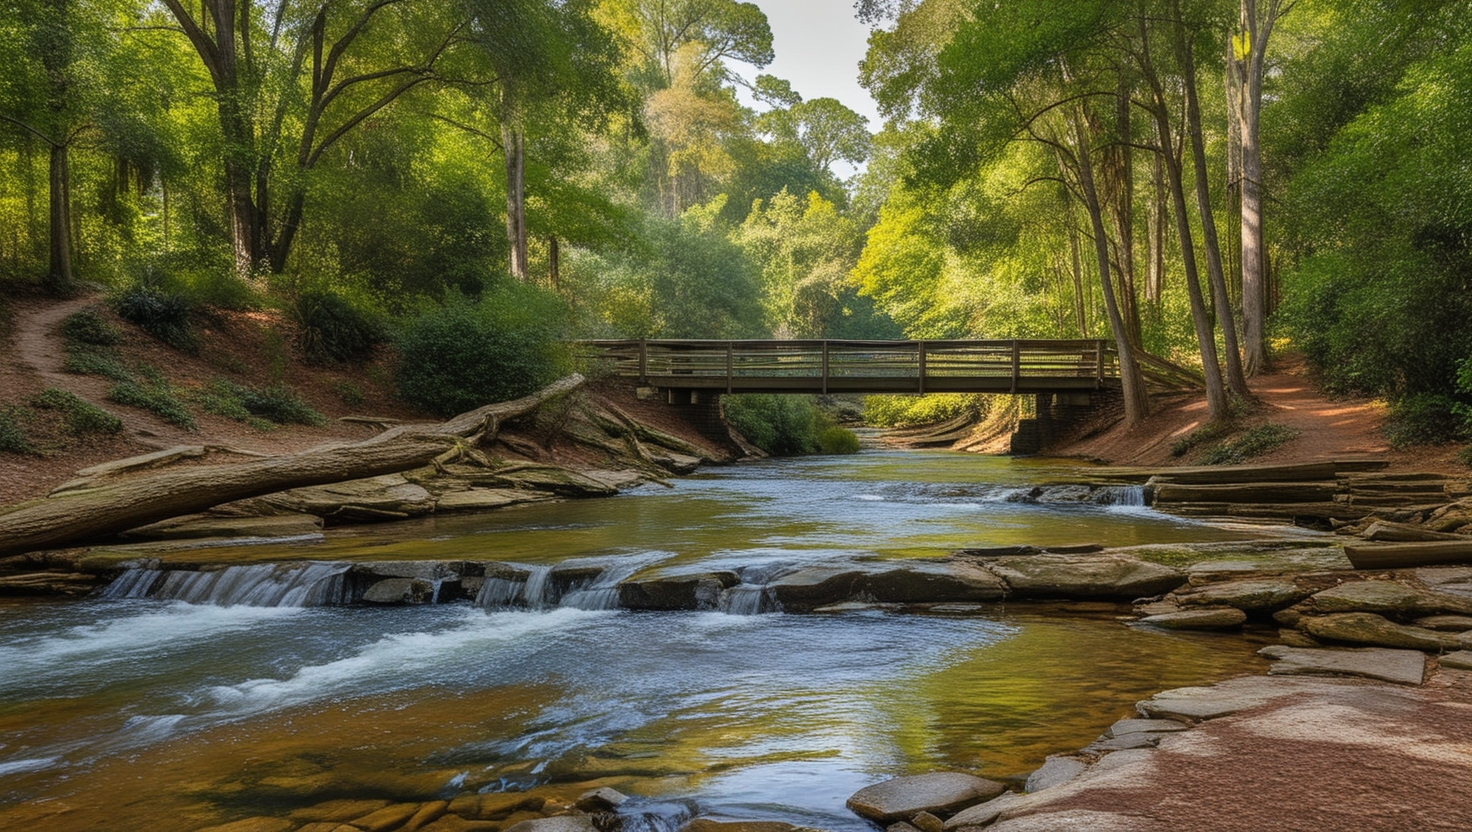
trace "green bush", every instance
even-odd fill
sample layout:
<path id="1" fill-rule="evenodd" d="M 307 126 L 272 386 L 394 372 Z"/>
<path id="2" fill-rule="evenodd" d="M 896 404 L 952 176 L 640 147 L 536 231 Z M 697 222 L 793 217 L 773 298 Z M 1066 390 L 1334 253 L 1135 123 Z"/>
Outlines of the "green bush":
<path id="1" fill-rule="evenodd" d="M 343 403 L 349 407 L 360 407 L 365 401 L 365 396 L 361 388 L 349 381 L 343 380 L 335 383 L 332 387 Z"/>
<path id="2" fill-rule="evenodd" d="M 812 396 L 753 394 L 724 396 L 724 410 L 727 421 L 749 441 L 766 452 L 775 456 L 790 456 L 814 453 L 820 450 L 818 438 L 820 413 Z"/>
<path id="3" fill-rule="evenodd" d="M 133 375 L 116 356 L 107 352 L 91 350 L 75 350 L 69 352 L 63 366 L 66 372 L 83 375 L 96 375 L 120 382 L 133 380 Z"/>
<path id="4" fill-rule="evenodd" d="M 34 453 L 34 449 L 14 413 L 8 410 L 0 410 L 0 452 L 7 452 L 19 454 L 27 454 Z"/>
<path id="5" fill-rule="evenodd" d="M 1232 429 L 1230 424 L 1225 422 L 1215 422 L 1206 424 L 1189 434 L 1175 441 L 1171 447 L 1171 456 L 1180 457 L 1185 455 L 1197 447 L 1207 443 L 1219 440 L 1230 434 Z"/>
<path id="6" fill-rule="evenodd" d="M 193 394 L 192 399 L 205 411 L 268 429 L 280 424 L 300 424 L 320 426 L 327 424 L 327 418 L 309 406 L 289 388 L 283 385 L 275 385 L 261 390 L 216 377 L 203 389 Z"/>
<path id="7" fill-rule="evenodd" d="M 396 339 L 398 359 L 394 374 L 398 393 L 405 400 L 444 417 L 457 414 L 489 403 L 514 399 L 533 392 L 565 373 L 572 366 L 568 349 L 559 341 L 566 310 L 554 296 L 518 284 L 502 286 L 475 302 L 457 297 L 412 319 Z"/>
<path id="8" fill-rule="evenodd" d="M 191 353 L 198 352 L 198 338 L 193 326 L 193 303 L 182 294 L 163 291 L 151 286 L 137 284 L 123 291 L 114 301 L 114 308 L 121 317 L 138 326 L 156 338 L 174 348 Z"/>
<path id="9" fill-rule="evenodd" d="M 184 405 L 167 386 L 159 383 L 143 384 L 133 381 L 124 381 L 115 385 L 108 394 L 109 399 L 118 403 L 142 409 L 155 414 L 165 421 L 191 431 L 196 430 L 197 426 L 192 416 Z"/>
<path id="10" fill-rule="evenodd" d="M 36 408 L 60 411 L 66 428 L 71 433 L 81 436 L 93 434 L 115 434 L 122 431 L 123 425 L 118 417 L 84 400 L 69 392 L 55 388 L 47 388 L 32 398 L 31 403 Z"/>
<path id="11" fill-rule="evenodd" d="M 1253 458 L 1264 455 L 1287 443 L 1298 435 L 1298 431 L 1287 426 L 1274 423 L 1267 423 L 1245 431 L 1234 439 L 1214 445 L 1205 451 L 1200 460 L 1201 464 L 1210 465 L 1239 464 Z"/>
<path id="12" fill-rule="evenodd" d="M 94 310 L 87 309 L 72 314 L 62 321 L 61 331 L 69 351 L 78 345 L 95 346 L 112 346 L 121 342 L 121 332 Z"/>
<path id="13" fill-rule="evenodd" d="M 958 418 L 968 414 L 984 412 L 985 404 L 979 396 L 956 394 L 932 394 L 923 396 L 901 395 L 873 395 L 864 397 L 864 424 L 880 427 L 909 427 L 934 424 Z"/>
<path id="14" fill-rule="evenodd" d="M 1445 442 L 1461 434 L 1464 427 L 1462 417 L 1459 412 L 1459 403 L 1448 396 L 1430 393 L 1421 393 L 1404 397 L 1393 403 L 1382 430 L 1393 448 L 1401 449 L 1420 444 L 1436 444 Z"/>
<path id="15" fill-rule="evenodd" d="M 308 363 L 355 363 L 371 359 L 376 347 L 387 339 L 386 327 L 376 317 L 339 295 L 328 291 L 312 290 L 299 293 L 289 310 L 298 327 L 299 346 Z"/>
<path id="16" fill-rule="evenodd" d="M 817 439 L 821 452 L 825 454 L 850 454 L 857 453 L 860 449 L 859 439 L 854 432 L 840 426 L 835 425 L 824 429 L 818 433 Z"/>

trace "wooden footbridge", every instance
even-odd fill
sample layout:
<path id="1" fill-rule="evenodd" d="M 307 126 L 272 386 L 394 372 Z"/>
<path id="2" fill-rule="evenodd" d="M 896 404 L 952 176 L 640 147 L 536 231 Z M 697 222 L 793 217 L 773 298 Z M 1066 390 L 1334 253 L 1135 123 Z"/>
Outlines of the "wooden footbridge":
<path id="1" fill-rule="evenodd" d="M 638 384 L 667 390 L 712 393 L 810 393 L 911 394 L 940 393 L 1082 394 L 1120 387 L 1118 354 L 1112 340 L 958 340 L 914 341 L 786 340 L 603 340 L 582 342 L 612 375 L 638 380 Z M 1149 383 L 1171 387 L 1192 386 L 1191 372 L 1144 353 L 1137 353 Z"/>

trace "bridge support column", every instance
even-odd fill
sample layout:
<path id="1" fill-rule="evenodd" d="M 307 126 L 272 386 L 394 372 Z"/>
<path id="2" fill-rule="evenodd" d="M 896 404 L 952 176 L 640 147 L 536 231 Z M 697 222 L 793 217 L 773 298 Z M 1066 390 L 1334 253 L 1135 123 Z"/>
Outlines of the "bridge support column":
<path id="1" fill-rule="evenodd" d="M 1010 450 L 1013 455 L 1027 455 L 1040 453 L 1065 441 L 1082 438 L 1098 432 L 1113 424 L 1123 416 L 1123 396 L 1121 391 L 1111 388 L 1102 388 L 1091 392 L 1068 392 L 1035 394 L 1034 417 L 1020 419 L 1016 430 L 1012 436 Z"/>
<path id="2" fill-rule="evenodd" d="M 725 442 L 730 440 L 721 405 L 721 393 L 716 391 L 681 389 L 665 389 L 667 403 L 681 408 L 687 421 L 704 435 L 710 438 Z"/>

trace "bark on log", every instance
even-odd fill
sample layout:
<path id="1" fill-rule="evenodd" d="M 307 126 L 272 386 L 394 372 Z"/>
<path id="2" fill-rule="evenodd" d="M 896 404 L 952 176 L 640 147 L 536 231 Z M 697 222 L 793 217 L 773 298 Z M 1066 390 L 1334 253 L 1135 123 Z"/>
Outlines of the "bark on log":
<path id="1" fill-rule="evenodd" d="M 523 399 L 489 405 L 455 417 L 439 425 L 402 425 L 361 442 L 323 446 L 298 453 L 227 465 L 205 466 L 138 476 L 23 503 L 0 513 L 0 555 L 64 546 L 173 517 L 203 511 L 219 504 L 299 487 L 326 484 L 401 472 L 423 466 L 459 449 L 469 449 L 497 431 L 503 421 L 531 412 L 548 400 L 564 395 L 580 386 L 584 378 L 575 374 Z"/>

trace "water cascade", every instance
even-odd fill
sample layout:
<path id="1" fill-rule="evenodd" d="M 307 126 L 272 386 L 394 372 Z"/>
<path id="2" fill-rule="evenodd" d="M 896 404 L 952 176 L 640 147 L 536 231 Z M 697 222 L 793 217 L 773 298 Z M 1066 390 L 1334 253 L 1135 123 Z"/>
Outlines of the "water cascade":
<path id="1" fill-rule="evenodd" d="M 105 588 L 101 594 L 103 598 L 174 600 L 195 604 L 211 604 L 223 606 L 300 607 L 342 605 L 355 601 L 355 590 L 347 577 L 351 564 L 310 562 L 303 564 L 264 564 L 232 566 L 216 570 L 166 570 L 135 568 L 126 571 Z"/>

